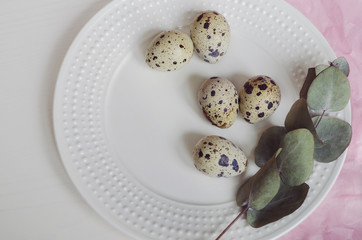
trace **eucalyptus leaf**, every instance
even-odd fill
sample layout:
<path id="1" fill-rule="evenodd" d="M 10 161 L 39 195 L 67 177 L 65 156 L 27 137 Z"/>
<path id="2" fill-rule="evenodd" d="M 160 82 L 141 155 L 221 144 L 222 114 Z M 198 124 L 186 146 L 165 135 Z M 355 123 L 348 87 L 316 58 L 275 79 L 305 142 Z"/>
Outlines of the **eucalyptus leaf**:
<path id="1" fill-rule="evenodd" d="M 301 128 L 305 128 L 307 129 L 313 134 L 315 145 L 319 145 L 318 146 L 322 144 L 322 142 L 316 132 L 315 128 L 308 110 L 307 102 L 306 100 L 301 98 L 301 99 L 297 100 L 292 106 L 286 117 L 285 122 L 285 128 L 286 128 L 288 132 L 294 130 Z"/>
<path id="2" fill-rule="evenodd" d="M 238 205 L 241 206 L 244 204 L 245 200 L 247 201 L 249 206 L 257 210 L 264 208 L 273 198 L 277 194 L 280 184 L 280 179 L 277 167 L 275 158 L 272 158 L 250 179 L 243 185 L 241 187 L 238 191 L 236 200 Z"/>
<path id="3" fill-rule="evenodd" d="M 308 99 L 307 98 L 307 94 L 310 87 L 310 86 L 316 77 L 316 72 L 315 68 L 309 68 L 308 71 L 306 78 L 302 87 L 300 91 L 300 98 Z"/>
<path id="4" fill-rule="evenodd" d="M 331 65 L 338 68 L 348 77 L 348 76 L 350 72 L 350 70 L 349 65 L 347 61 L 344 57 L 340 57 L 338 58 L 331 63 Z"/>
<path id="5" fill-rule="evenodd" d="M 318 65 L 315 67 L 315 71 L 316 75 L 318 75 L 323 71 L 329 67 L 328 65 L 320 64 L 322 65 Z"/>
<path id="6" fill-rule="evenodd" d="M 280 145 L 280 143 L 287 131 L 284 127 L 277 126 L 273 126 L 265 130 L 262 134 L 257 145 L 257 146 L 254 151 L 255 155 L 255 162 L 257 166 L 262 167 L 274 154 L 278 149 Z"/>
<path id="7" fill-rule="evenodd" d="M 314 143 L 313 136 L 308 129 L 297 129 L 287 133 L 284 138 L 281 146 L 282 150 L 276 159 L 277 160 L 277 164 L 281 179 L 284 183 L 290 186 L 296 186 L 301 184 L 306 181 L 309 177 L 312 171 L 314 159 L 313 160 L 314 148 Z"/>
<path id="8" fill-rule="evenodd" d="M 270 223 L 274 222 L 292 213 L 300 207 L 303 203 L 307 195 L 309 190 L 309 186 L 305 183 L 298 186 L 291 187 L 281 183 L 280 188 L 277 194 L 266 207 L 260 210 L 256 210 L 250 207 L 247 212 L 247 220 L 250 225 L 255 228 L 258 228 Z"/>
<path id="9" fill-rule="evenodd" d="M 327 163 L 336 160 L 343 153 L 350 143 L 352 135 L 352 129 L 350 124 L 340 119 L 332 117 L 324 116 L 319 123 L 316 129 L 317 133 L 324 144 L 315 148 L 314 155 L 315 160 L 321 162 Z M 318 122 L 321 117 L 317 116 L 312 119 L 314 123 Z"/>
<path id="10" fill-rule="evenodd" d="M 280 185 L 280 179 L 276 163 L 275 158 L 272 158 L 257 172 L 254 179 L 250 199 L 250 206 L 257 210 L 264 208 L 272 199 L 277 193 Z"/>
<path id="11" fill-rule="evenodd" d="M 251 177 L 239 187 L 239 188 L 236 195 L 236 201 L 237 205 L 241 207 L 249 204 L 249 199 L 251 195 L 251 191 L 253 182 L 255 175 Z"/>
<path id="12" fill-rule="evenodd" d="M 314 110 L 321 111 L 333 112 L 342 110 L 347 104 L 349 100 L 350 96 L 350 87 L 348 79 L 342 71 L 335 67 L 331 66 L 326 69 L 319 74 L 311 84 L 307 94 L 307 102 L 309 107 Z"/>

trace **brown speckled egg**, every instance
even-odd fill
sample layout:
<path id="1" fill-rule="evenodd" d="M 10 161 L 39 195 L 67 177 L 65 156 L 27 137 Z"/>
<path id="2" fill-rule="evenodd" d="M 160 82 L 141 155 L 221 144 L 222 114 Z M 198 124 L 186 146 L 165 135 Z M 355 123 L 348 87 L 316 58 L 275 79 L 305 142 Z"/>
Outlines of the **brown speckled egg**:
<path id="1" fill-rule="evenodd" d="M 279 87 L 274 80 L 267 76 L 260 75 L 250 78 L 244 85 L 242 89 L 239 94 L 239 99 L 240 113 L 243 119 L 250 123 L 256 123 L 265 119 L 271 116 L 278 107 L 280 103 L 281 97 L 281 93 Z"/>
<path id="2" fill-rule="evenodd" d="M 193 54 L 193 43 L 190 37 L 185 33 L 181 31 L 175 30 L 164 32 L 157 35 L 152 41 L 149 46 L 147 50 L 146 57 L 146 63 L 152 68 L 161 71 L 173 71 L 179 69 L 185 65 L 189 62 Z"/>
<path id="3" fill-rule="evenodd" d="M 227 128 L 231 126 L 234 122 L 237 116 L 239 108 L 238 99 L 238 94 L 236 89 L 232 82 L 224 78 L 216 77 L 212 77 L 204 82 L 201 86 L 198 92 L 198 98 L 200 106 L 204 114 L 209 121 L 214 125 L 220 128 Z"/>
<path id="4" fill-rule="evenodd" d="M 191 38 L 194 44 L 195 49 L 197 53 L 205 62 L 212 63 L 216 63 L 225 55 L 229 45 L 230 39 L 230 29 L 229 25 L 224 16 L 214 11 L 207 11 L 200 14 L 196 17 L 191 25 L 190 30 Z"/>
<path id="5" fill-rule="evenodd" d="M 245 171 L 247 166 L 247 158 L 242 150 L 230 141 L 222 137 L 218 136 L 207 136 L 198 141 L 193 151 L 193 159 L 195 167 L 200 171 L 205 174 L 212 177 L 230 177 L 239 175 Z"/>

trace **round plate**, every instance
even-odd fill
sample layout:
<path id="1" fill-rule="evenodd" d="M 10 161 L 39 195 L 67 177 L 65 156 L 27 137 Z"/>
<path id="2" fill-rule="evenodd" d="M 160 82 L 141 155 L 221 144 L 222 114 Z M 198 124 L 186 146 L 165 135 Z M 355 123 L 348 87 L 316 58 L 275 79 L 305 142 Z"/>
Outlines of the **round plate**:
<path id="1" fill-rule="evenodd" d="M 335 55 L 321 34 L 298 12 L 283 1 L 271 0 L 193 1 L 169 0 L 131 1 L 122 0 L 112 2 L 93 17 L 78 35 L 68 52 L 61 68 L 56 87 L 54 107 L 54 122 L 57 144 L 64 164 L 73 182 L 90 205 L 101 215 L 115 226 L 135 239 L 214 239 L 239 212 L 234 200 L 238 186 L 257 170 L 253 158 L 253 150 L 263 130 L 272 125 L 283 125 L 286 114 L 299 95 L 299 90 L 305 78 L 308 67 L 333 60 Z M 175 72 L 160 72 L 150 69 L 145 62 L 144 58 L 147 45 L 156 34 L 163 30 L 180 29 L 188 33 L 188 27 L 197 13 L 207 10 L 217 11 L 226 17 L 231 27 L 231 42 L 228 52 L 221 61 L 213 65 L 204 62 L 194 54 L 188 65 Z M 206 120 L 198 106 L 197 91 L 203 81 L 212 76 L 225 77 L 232 81 L 239 91 L 246 79 L 259 74 L 269 75 L 280 85 L 282 96 L 281 105 L 269 119 L 254 125 L 248 124 L 239 117 L 230 129 L 218 129 Z M 328 164 L 316 163 L 308 183 L 311 189 L 302 207 L 292 214 L 274 223 L 258 229 L 248 226 L 245 219 L 241 219 L 225 234 L 224 239 L 270 239 L 281 235 L 295 226 L 312 212 L 332 186 L 342 166 L 345 154 L 335 162 Z M 240 177 L 230 178 L 211 178 L 194 169 L 191 154 L 194 144 L 205 135 L 219 135 L 229 139 L 242 148 L 250 160 L 247 172 Z M 345 110 L 335 115 L 350 122 L 350 105 Z"/>

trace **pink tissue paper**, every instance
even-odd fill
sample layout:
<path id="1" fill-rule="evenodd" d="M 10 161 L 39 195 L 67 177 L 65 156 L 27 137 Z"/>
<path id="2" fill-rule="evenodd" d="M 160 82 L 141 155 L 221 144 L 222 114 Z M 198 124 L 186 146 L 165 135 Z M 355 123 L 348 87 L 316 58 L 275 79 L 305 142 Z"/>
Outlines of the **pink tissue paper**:
<path id="1" fill-rule="evenodd" d="M 362 127 L 362 38 L 362 0 L 285 0 L 297 9 L 309 19 L 319 30 L 327 40 L 333 49 L 337 57 L 344 56 L 349 63 L 351 72 L 349 78 L 351 89 L 352 123 L 353 135 L 352 139 L 345 162 L 339 176 L 331 190 L 326 197 L 313 213 L 295 228 L 283 236 L 279 240 L 362 240 L 362 159 L 358 156 L 362 156 L 362 135 L 361 131 Z"/>

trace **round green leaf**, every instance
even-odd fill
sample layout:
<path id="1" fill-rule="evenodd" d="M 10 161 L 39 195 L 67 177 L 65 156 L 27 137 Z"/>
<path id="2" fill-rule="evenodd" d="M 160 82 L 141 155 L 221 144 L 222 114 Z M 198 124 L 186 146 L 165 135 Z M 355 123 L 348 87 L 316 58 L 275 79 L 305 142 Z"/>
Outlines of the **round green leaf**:
<path id="1" fill-rule="evenodd" d="M 316 131 L 323 143 L 321 146 L 315 147 L 314 156 L 315 160 L 321 162 L 325 162 L 325 163 L 333 161 L 337 159 L 343 153 L 350 143 L 352 135 L 352 129 L 350 124 L 340 119 L 332 117 L 324 116 L 317 126 Z M 312 119 L 315 123 L 319 120 L 319 116 L 317 116 Z"/>
<path id="2" fill-rule="evenodd" d="M 251 177 L 244 183 L 240 186 L 237 192 L 236 197 L 236 201 L 237 205 L 241 207 L 244 205 L 248 205 L 249 203 L 249 198 L 251 194 L 252 185 L 254 176 L 252 177 Z"/>
<path id="3" fill-rule="evenodd" d="M 316 75 L 317 75 L 329 67 L 330 66 L 322 64 L 320 65 L 319 65 L 315 67 L 315 71 Z"/>
<path id="4" fill-rule="evenodd" d="M 238 205 L 241 206 L 247 201 L 249 206 L 257 210 L 264 208 L 273 198 L 277 194 L 280 184 L 280 179 L 278 171 L 276 164 L 275 158 L 272 158 L 251 178 L 244 184 L 241 187 L 238 191 L 236 200 Z"/>
<path id="5" fill-rule="evenodd" d="M 289 131 L 295 130 L 301 128 L 305 128 L 307 129 L 313 134 L 315 145 L 319 145 L 322 144 L 322 143 L 317 134 L 315 128 L 308 110 L 307 101 L 304 99 L 298 99 L 293 105 L 287 115 L 285 121 L 285 128 Z"/>
<path id="6" fill-rule="evenodd" d="M 326 69 L 319 74 L 312 83 L 308 91 L 307 98 L 307 102 L 309 107 L 314 110 L 321 111 L 326 111 L 333 112 L 342 110 L 347 104 L 349 100 L 350 96 L 350 87 L 348 79 L 342 71 L 335 67 L 331 66 Z"/>
<path id="7" fill-rule="evenodd" d="M 255 162 L 257 166 L 261 167 L 271 158 L 272 158 L 275 153 L 278 149 L 280 145 L 280 143 L 282 139 L 286 133 L 286 129 L 283 127 L 278 126 L 274 126 L 265 130 L 260 138 L 256 148 L 255 149 L 254 154 L 255 152 Z"/>
<path id="8" fill-rule="evenodd" d="M 250 206 L 254 209 L 258 210 L 264 208 L 273 198 L 277 194 L 280 184 L 280 179 L 276 163 L 275 158 L 268 161 L 256 174 L 254 177 L 252 189 L 250 199 Z"/>
<path id="9" fill-rule="evenodd" d="M 277 194 L 270 202 L 266 207 L 260 210 L 256 210 L 250 207 L 247 212 L 247 220 L 250 225 L 255 228 L 258 228 L 270 223 L 274 222 L 292 213 L 300 207 L 303 203 L 307 195 L 309 190 L 309 186 L 304 182 L 302 185 L 291 187 L 281 183 L 280 188 Z"/>
<path id="10" fill-rule="evenodd" d="M 339 68 L 344 74 L 348 77 L 350 70 L 349 65 L 347 61 L 344 57 L 340 57 L 338 58 L 332 62 L 332 66 Z"/>
<path id="11" fill-rule="evenodd" d="M 284 138 L 281 146 L 282 150 L 277 158 L 277 164 L 280 174 L 282 181 L 286 184 L 290 186 L 296 186 L 301 184 L 306 181 L 309 177 L 312 171 L 314 159 L 313 160 L 314 148 L 314 143 L 313 136 L 308 129 L 297 129 L 287 133 Z"/>

